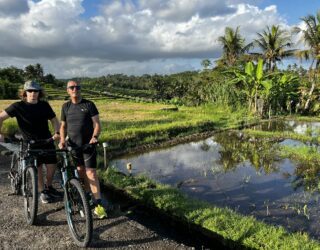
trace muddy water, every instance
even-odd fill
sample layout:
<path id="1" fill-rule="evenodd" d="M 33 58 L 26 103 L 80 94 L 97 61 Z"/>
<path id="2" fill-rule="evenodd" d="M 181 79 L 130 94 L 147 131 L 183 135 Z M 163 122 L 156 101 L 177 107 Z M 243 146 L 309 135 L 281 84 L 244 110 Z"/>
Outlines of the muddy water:
<path id="1" fill-rule="evenodd" d="M 143 174 L 158 181 L 177 187 L 192 197 L 207 201 L 215 205 L 223 207 L 229 207 L 243 214 L 252 215 L 270 224 L 282 225 L 291 231 L 302 231 L 307 232 L 315 238 L 320 239 L 319 221 L 320 216 L 319 201 L 319 193 L 314 191 L 319 182 L 320 171 L 314 172 L 314 168 L 306 163 L 298 163 L 288 159 L 282 159 L 277 156 L 277 146 L 282 145 L 302 145 L 302 142 L 290 139 L 278 141 L 271 139 L 258 139 L 247 136 L 240 131 L 231 131 L 217 134 L 205 140 L 179 145 L 174 147 L 135 156 L 130 156 L 115 160 L 110 164 L 127 173 L 126 165 L 129 161 L 132 165 L 132 175 Z M 290 131 L 298 133 L 315 135 L 319 134 L 320 123 L 306 123 L 290 121 L 281 121 L 283 122 L 265 123 L 255 128 L 264 130 L 277 131 Z M 312 174 L 307 174 L 313 169 Z"/>

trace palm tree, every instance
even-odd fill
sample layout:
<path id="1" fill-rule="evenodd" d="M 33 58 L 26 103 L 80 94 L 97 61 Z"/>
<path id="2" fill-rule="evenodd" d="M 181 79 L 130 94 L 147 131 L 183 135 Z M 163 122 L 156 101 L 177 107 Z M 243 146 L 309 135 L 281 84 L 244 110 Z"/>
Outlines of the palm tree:
<path id="1" fill-rule="evenodd" d="M 218 41 L 222 44 L 223 48 L 223 54 L 221 59 L 220 59 L 223 63 L 228 65 L 229 66 L 233 66 L 242 55 L 246 52 L 252 47 L 252 43 L 245 45 L 245 39 L 240 35 L 238 26 L 235 30 L 230 27 L 226 27 L 225 30 L 225 35 L 218 38 Z"/>
<path id="2" fill-rule="evenodd" d="M 300 58 L 308 59 L 312 58 L 312 62 L 310 68 L 311 69 L 312 69 L 315 62 L 316 62 L 316 64 L 315 69 L 319 68 L 320 62 L 320 12 L 319 10 L 316 16 L 310 15 L 307 16 L 300 19 L 305 23 L 306 29 L 301 29 L 300 27 L 296 27 L 294 28 L 294 32 L 298 33 L 302 32 L 303 33 L 302 40 L 309 48 L 299 51 L 295 54 Z"/>
<path id="3" fill-rule="evenodd" d="M 316 16 L 312 15 L 307 16 L 300 19 L 304 22 L 306 29 L 302 29 L 299 27 L 295 27 L 294 32 L 298 33 L 302 32 L 302 39 L 307 47 L 307 49 L 298 51 L 295 55 L 301 59 L 303 58 L 307 60 L 313 58 L 310 66 L 309 75 L 309 79 L 312 84 L 308 94 L 308 98 L 304 106 L 304 112 L 309 108 L 312 97 L 316 84 L 319 72 L 317 72 L 319 68 L 320 64 L 320 11 L 318 11 Z M 312 69 L 315 62 L 315 70 Z"/>
<path id="4" fill-rule="evenodd" d="M 44 72 L 43 74 L 43 69 L 41 65 L 41 64 L 38 63 L 34 65 L 31 64 L 25 67 L 25 79 L 28 80 L 35 79 L 33 80 L 41 81 L 43 80 Z"/>
<path id="5" fill-rule="evenodd" d="M 201 62 L 201 66 L 205 69 L 203 70 L 207 70 L 212 64 L 210 60 L 208 59 L 203 59 Z"/>
<path id="6" fill-rule="evenodd" d="M 286 50 L 293 45 L 291 38 L 285 30 L 281 30 L 279 26 L 272 25 L 271 27 L 267 26 L 265 30 L 261 33 L 257 33 L 258 39 L 254 39 L 254 44 L 258 46 L 261 49 L 262 53 L 251 53 L 256 56 L 263 58 L 266 63 L 266 67 L 268 71 L 274 71 L 276 68 L 276 63 L 282 60 L 283 58 L 288 57 L 293 55 L 295 51 L 294 49 Z"/>

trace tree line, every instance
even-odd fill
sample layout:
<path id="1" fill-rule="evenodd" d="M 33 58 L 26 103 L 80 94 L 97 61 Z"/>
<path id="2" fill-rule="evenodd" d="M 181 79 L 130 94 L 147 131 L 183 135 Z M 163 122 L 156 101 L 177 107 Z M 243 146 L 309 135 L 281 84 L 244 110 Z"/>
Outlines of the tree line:
<path id="1" fill-rule="evenodd" d="M 52 84 L 58 86 L 62 86 L 63 82 L 59 80 L 52 74 L 45 74 L 43 68 L 41 64 L 38 63 L 33 65 L 31 64 L 27 66 L 23 69 L 18 68 L 13 66 L 4 68 L 0 68 L 0 99 L 12 99 L 17 98 L 19 88 L 25 81 L 30 80 L 35 80 L 43 84 Z"/>

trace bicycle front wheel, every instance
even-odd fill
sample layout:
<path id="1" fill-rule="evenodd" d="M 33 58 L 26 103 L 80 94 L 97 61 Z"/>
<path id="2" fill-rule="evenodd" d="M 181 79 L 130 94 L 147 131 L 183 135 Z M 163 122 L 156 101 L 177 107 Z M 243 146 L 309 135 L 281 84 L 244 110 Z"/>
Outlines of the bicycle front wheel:
<path id="1" fill-rule="evenodd" d="M 21 168 L 20 163 L 21 165 L 20 159 L 18 153 L 13 153 L 11 160 L 10 172 L 9 173 L 10 182 L 11 190 L 13 194 L 20 195 L 22 194 L 21 189 L 22 177 L 20 173 L 19 172 Z"/>
<path id="2" fill-rule="evenodd" d="M 34 225 L 36 221 L 37 212 L 38 208 L 38 188 L 37 175 L 36 171 L 34 167 L 31 166 L 26 168 L 25 172 L 24 191 L 24 211 L 27 222 L 30 225 Z"/>
<path id="3" fill-rule="evenodd" d="M 92 236 L 93 225 L 92 220 L 92 215 L 83 189 L 81 185 L 77 179 L 71 179 L 66 185 L 65 193 L 66 192 L 64 203 L 65 201 L 65 207 L 69 229 L 74 240 L 76 244 L 81 247 L 86 247 L 90 243 Z"/>

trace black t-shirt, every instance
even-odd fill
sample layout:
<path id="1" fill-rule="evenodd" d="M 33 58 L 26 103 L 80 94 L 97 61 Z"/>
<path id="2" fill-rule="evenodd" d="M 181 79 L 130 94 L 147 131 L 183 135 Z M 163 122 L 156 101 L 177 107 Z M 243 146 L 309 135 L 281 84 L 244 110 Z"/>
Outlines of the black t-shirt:
<path id="1" fill-rule="evenodd" d="M 61 121 L 66 122 L 67 128 L 67 134 L 70 140 L 78 146 L 88 143 L 92 137 L 94 128 L 93 129 L 93 124 L 92 117 L 98 115 L 99 113 L 94 103 L 86 99 L 82 99 L 79 103 L 75 104 L 70 101 L 63 104 L 61 114 Z"/>
<path id="2" fill-rule="evenodd" d="M 12 104 L 7 108 L 5 110 L 7 114 L 11 117 L 16 117 L 18 124 L 24 138 L 28 140 L 35 139 L 33 140 L 40 139 L 47 139 L 51 137 L 51 134 L 49 130 L 48 124 L 48 120 L 53 119 L 56 115 L 49 104 L 44 101 L 38 101 L 35 105 L 24 101 L 20 101 Z"/>

